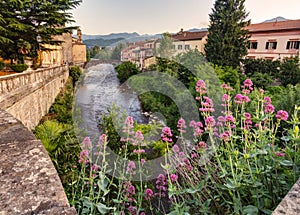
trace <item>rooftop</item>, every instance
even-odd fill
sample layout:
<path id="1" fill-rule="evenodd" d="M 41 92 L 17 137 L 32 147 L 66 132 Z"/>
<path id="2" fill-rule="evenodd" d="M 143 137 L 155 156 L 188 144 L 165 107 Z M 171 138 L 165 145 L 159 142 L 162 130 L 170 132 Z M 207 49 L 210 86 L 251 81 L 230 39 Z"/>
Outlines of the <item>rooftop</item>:
<path id="1" fill-rule="evenodd" d="M 300 19 L 296 20 L 289 20 L 283 21 L 265 22 L 256 24 L 252 24 L 245 28 L 248 29 L 250 33 L 253 32 L 271 31 L 290 30 L 300 30 Z"/>
<path id="2" fill-rule="evenodd" d="M 183 41 L 192 40 L 200 40 L 207 35 L 208 35 L 208 31 L 199 31 L 195 32 L 183 31 L 183 29 L 181 29 L 181 31 L 175 34 L 171 35 L 172 39 L 177 40 Z"/>

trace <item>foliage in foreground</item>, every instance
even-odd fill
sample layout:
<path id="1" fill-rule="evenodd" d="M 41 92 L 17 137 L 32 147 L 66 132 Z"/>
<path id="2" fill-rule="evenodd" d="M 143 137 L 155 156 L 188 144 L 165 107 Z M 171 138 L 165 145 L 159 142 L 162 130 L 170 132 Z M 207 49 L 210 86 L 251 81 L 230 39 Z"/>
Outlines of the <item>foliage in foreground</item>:
<path id="1" fill-rule="evenodd" d="M 163 127 L 161 135 L 161 143 L 164 147 L 164 161 L 161 162 L 162 172 L 154 176 L 152 172 L 146 172 L 144 167 L 152 160 L 147 160 L 148 142 L 140 130 L 135 131 L 132 117 L 127 117 L 124 123 L 122 132 L 124 136 L 120 139 L 122 156 L 111 162 L 109 151 L 110 137 L 105 134 L 101 135 L 98 142 L 93 146 L 89 138 L 83 140 L 79 161 L 81 165 L 81 174 L 73 181 L 74 187 L 71 203 L 80 214 L 210 214 L 270 214 L 299 177 L 300 157 L 299 145 L 300 141 L 298 112 L 300 107 L 295 107 L 295 112 L 291 117 L 286 111 L 280 110 L 276 112 L 271 100 L 262 90 L 253 90 L 251 80 L 247 79 L 243 84 L 241 93 L 232 96 L 232 89 L 225 84 L 221 86 L 224 90 L 223 101 L 223 112 L 219 117 L 213 116 L 214 110 L 214 105 L 212 100 L 206 96 L 207 87 L 201 79 L 196 84 L 197 97 L 201 107 L 200 111 L 204 119 L 203 122 L 190 121 L 188 126 L 183 118 L 178 121 L 179 142 L 174 143 L 172 139 L 172 131 L 167 127 Z M 186 142 L 184 134 L 191 130 L 193 134 L 193 142 Z M 291 126 L 289 130 L 278 132 L 282 124 L 288 122 Z M 249 113 L 248 108 L 252 102 L 257 108 Z M 132 180 L 137 178 L 142 179 L 145 175 L 155 180 Z M 135 155 L 135 159 L 129 159 L 130 155 Z"/>

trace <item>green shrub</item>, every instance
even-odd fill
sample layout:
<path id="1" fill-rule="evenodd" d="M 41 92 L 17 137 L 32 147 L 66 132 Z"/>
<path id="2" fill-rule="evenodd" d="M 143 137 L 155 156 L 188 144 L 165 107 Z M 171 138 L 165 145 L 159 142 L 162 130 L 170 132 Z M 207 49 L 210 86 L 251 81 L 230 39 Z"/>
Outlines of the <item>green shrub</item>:
<path id="1" fill-rule="evenodd" d="M 77 82 L 78 81 L 80 77 L 83 73 L 80 67 L 78 66 L 73 66 L 69 68 L 69 75 L 72 79 L 73 83 Z"/>
<path id="2" fill-rule="evenodd" d="M 20 73 L 28 69 L 28 66 L 24 64 L 13 64 L 10 66 L 13 71 Z"/>
<path id="3" fill-rule="evenodd" d="M 118 74 L 117 76 L 121 83 L 125 82 L 128 78 L 132 76 L 140 73 L 141 72 L 135 64 L 128 61 L 126 61 L 119 65 L 115 68 Z"/>
<path id="4" fill-rule="evenodd" d="M 0 70 L 1 70 L 5 67 L 5 63 L 2 61 L 0 61 Z"/>

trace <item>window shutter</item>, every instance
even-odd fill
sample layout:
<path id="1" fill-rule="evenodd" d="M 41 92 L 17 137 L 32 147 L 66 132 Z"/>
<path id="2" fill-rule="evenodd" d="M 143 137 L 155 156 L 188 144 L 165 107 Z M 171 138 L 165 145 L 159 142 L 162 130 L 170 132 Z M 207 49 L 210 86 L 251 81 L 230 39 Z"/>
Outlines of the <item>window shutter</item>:
<path id="1" fill-rule="evenodd" d="M 266 46 L 265 49 L 268 49 L 269 46 L 269 42 L 266 42 Z"/>
<path id="2" fill-rule="evenodd" d="M 290 41 L 288 41 L 286 47 L 286 49 L 289 49 L 290 45 Z"/>
<path id="3" fill-rule="evenodd" d="M 300 41 L 296 41 L 295 44 L 295 49 L 299 49 Z"/>

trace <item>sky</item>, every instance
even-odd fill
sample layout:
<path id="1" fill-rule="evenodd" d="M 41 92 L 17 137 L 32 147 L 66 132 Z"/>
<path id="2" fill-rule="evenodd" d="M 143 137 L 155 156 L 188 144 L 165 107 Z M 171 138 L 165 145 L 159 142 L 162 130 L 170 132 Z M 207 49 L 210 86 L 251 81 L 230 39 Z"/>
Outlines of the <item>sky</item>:
<path id="1" fill-rule="evenodd" d="M 71 11 L 76 22 L 71 25 L 79 26 L 82 30 L 83 34 L 91 34 L 89 35 L 129 32 L 136 32 L 140 34 L 153 34 L 167 32 L 175 33 L 181 29 L 188 30 L 192 28 L 199 28 L 208 27 L 209 23 L 209 15 L 212 11 L 214 0 L 83 0 L 80 6 Z M 248 18 L 251 19 L 251 23 L 257 23 L 280 16 L 289 19 L 300 19 L 300 0 L 284 0 L 280 1 L 274 0 L 246 0 L 245 4 L 246 10 L 249 14 Z"/>

